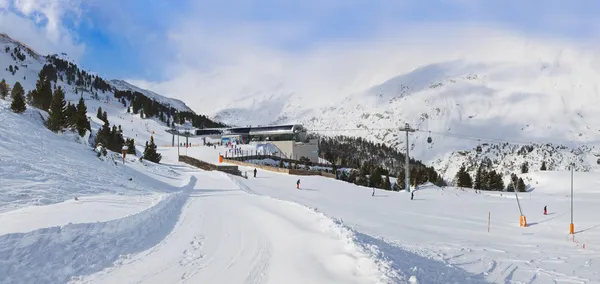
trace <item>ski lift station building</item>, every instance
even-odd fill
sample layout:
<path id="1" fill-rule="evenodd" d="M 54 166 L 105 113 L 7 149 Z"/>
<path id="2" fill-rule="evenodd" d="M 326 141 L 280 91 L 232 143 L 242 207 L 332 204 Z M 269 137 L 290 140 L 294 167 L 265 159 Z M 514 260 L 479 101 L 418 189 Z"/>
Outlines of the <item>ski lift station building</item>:
<path id="1" fill-rule="evenodd" d="M 319 161 L 318 156 L 319 145 L 318 144 L 318 139 L 308 139 L 307 129 L 299 124 L 290 124 L 288 125 L 254 126 L 240 127 L 211 128 L 188 130 L 184 132 L 173 130 L 167 131 L 173 134 L 194 138 L 207 138 L 215 140 L 219 140 L 224 144 L 230 142 L 238 144 L 254 144 L 258 146 L 266 146 L 270 145 L 269 149 L 274 149 L 270 154 L 296 160 L 305 157 L 316 163 Z"/>

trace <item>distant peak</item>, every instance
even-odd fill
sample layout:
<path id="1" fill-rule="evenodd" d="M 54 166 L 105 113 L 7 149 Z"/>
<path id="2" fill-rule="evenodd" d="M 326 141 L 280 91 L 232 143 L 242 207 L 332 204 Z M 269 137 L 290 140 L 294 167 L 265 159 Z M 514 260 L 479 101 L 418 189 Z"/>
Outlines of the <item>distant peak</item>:
<path id="1" fill-rule="evenodd" d="M 4 41 L 6 42 L 15 44 L 24 49 L 30 55 L 37 58 L 43 57 L 39 53 L 27 45 L 15 39 L 11 38 L 8 34 L 4 33 L 0 33 L 0 41 Z"/>

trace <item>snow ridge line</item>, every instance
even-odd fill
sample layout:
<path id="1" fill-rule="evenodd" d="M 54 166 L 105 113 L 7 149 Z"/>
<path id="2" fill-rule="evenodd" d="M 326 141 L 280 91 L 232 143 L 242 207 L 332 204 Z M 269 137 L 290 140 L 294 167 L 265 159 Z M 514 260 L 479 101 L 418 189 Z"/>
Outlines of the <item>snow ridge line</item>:
<path id="1" fill-rule="evenodd" d="M 406 277 L 401 271 L 396 271 L 392 268 L 392 264 L 390 260 L 384 257 L 377 246 L 372 244 L 363 242 L 360 238 L 357 237 L 356 232 L 335 218 L 330 217 L 314 208 L 292 201 L 284 200 L 255 192 L 237 177 L 223 173 L 229 177 L 238 187 L 239 189 L 251 194 L 275 200 L 295 206 L 300 207 L 308 211 L 321 217 L 323 232 L 333 233 L 340 240 L 346 242 L 346 246 L 349 250 L 353 250 L 360 253 L 364 253 L 370 260 L 374 262 L 381 275 L 384 276 L 381 283 L 409 283 Z"/>
<path id="2" fill-rule="evenodd" d="M 197 177 L 191 176 L 189 182 L 181 191 L 170 194 L 154 206 L 136 214 L 119 219 L 103 222 L 76 224 L 45 228 L 26 233 L 16 233 L 0 236 L 0 283 L 65 283 L 77 276 L 88 275 L 102 270 L 113 265 L 121 256 L 139 252 L 150 248 L 157 244 L 169 234 L 179 219 L 182 209 L 197 181 Z"/>

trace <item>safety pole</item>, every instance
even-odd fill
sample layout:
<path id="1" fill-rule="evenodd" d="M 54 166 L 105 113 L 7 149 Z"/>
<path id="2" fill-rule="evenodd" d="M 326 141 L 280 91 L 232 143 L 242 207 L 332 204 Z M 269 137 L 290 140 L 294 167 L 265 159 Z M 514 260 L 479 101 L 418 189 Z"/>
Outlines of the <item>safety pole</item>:
<path id="1" fill-rule="evenodd" d="M 517 203 L 519 208 L 520 214 L 520 226 L 523 227 L 527 227 L 526 217 L 523 214 L 522 209 L 520 205 L 520 203 L 517 192 L 517 184 L 514 183 L 514 180 L 512 181 L 515 194 Z"/>
<path id="2" fill-rule="evenodd" d="M 409 154 L 409 132 L 415 132 L 416 130 L 411 128 L 409 124 L 405 122 L 405 127 L 403 131 L 407 132 L 406 133 L 406 143 L 405 164 L 405 186 L 408 193 L 412 192 L 411 191 L 410 186 L 410 170 L 409 159 L 410 161 Z"/>
<path id="3" fill-rule="evenodd" d="M 571 217 L 570 230 L 570 234 L 574 235 L 574 230 L 573 213 L 573 171 L 574 173 L 573 165 L 571 165 L 571 202 Z"/>

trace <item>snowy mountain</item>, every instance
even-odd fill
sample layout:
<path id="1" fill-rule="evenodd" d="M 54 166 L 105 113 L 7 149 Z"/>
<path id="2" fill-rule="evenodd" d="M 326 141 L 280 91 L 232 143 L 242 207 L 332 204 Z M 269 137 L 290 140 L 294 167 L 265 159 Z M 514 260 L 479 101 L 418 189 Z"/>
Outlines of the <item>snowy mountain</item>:
<path id="1" fill-rule="evenodd" d="M 25 44 L 11 38 L 5 34 L 0 34 L 0 79 L 4 79 L 12 86 L 17 81 L 21 83 L 26 91 L 34 89 L 38 78 L 38 74 L 46 64 L 52 63 L 49 56 L 43 56 L 30 48 Z M 83 92 L 84 96 L 100 95 L 104 98 L 114 98 L 114 92 L 118 90 L 122 90 L 138 92 L 168 107 L 172 107 L 178 110 L 194 113 L 186 104 L 179 100 L 168 98 L 147 90 L 145 90 L 121 80 L 113 80 L 108 83 L 112 88 L 100 89 L 93 91 L 83 88 L 75 82 L 68 82 L 64 77 L 59 77 L 60 82 L 56 82 L 67 92 L 67 96 L 71 93 L 75 93 L 77 88 L 77 99 L 80 92 Z M 97 74 L 81 69 L 75 64 L 69 61 L 66 55 L 63 54 L 50 56 L 69 64 L 73 64 L 74 68 L 94 78 L 100 78 Z"/>
<path id="2" fill-rule="evenodd" d="M 118 90 L 125 91 L 129 91 L 138 92 L 143 94 L 149 98 L 153 99 L 163 104 L 168 105 L 181 111 L 187 111 L 189 112 L 195 112 L 190 108 L 183 102 L 179 100 L 165 97 L 148 90 L 140 88 L 129 83 L 125 81 L 113 79 L 109 83 Z"/>
<path id="3" fill-rule="evenodd" d="M 119 125 L 125 138 L 135 138 L 136 154 L 109 153 L 105 156 L 97 154 L 89 144 L 90 132 L 81 137 L 69 131 L 54 133 L 43 122 L 49 113 L 29 106 L 23 114 L 10 111 L 10 97 L 0 101 L 0 283 L 320 283 L 580 283 L 598 283 L 600 279 L 600 232 L 597 217 L 600 179 L 596 173 L 575 172 L 575 197 L 569 195 L 570 174 L 564 171 L 572 161 L 579 171 L 595 170 L 595 149 L 584 145 L 574 149 L 555 143 L 489 143 L 477 140 L 477 136 L 492 135 L 494 129 L 468 136 L 433 135 L 434 145 L 415 143 L 415 150 L 424 147 L 434 153 L 453 141 L 466 147 L 481 145 L 481 153 L 471 150 L 449 152 L 434 164 L 448 177 L 462 163 L 485 164 L 503 171 L 518 168 L 527 160 L 532 171 L 545 162 L 550 171 L 519 174 L 527 183 L 529 192 L 519 194 L 518 205 L 514 193 L 486 192 L 424 184 L 411 194 L 375 189 L 321 176 L 299 176 L 259 169 L 256 178 L 233 176 L 221 172 L 201 170 L 178 161 L 179 153 L 216 164 L 220 155 L 234 149 L 224 146 L 200 146 L 172 147 L 173 136 L 165 131 L 168 127 L 156 117 L 147 118 L 128 112 L 120 99 L 114 98 L 114 84 L 84 74 L 73 77 L 73 70 L 57 73 L 56 84 L 65 88 L 68 102 L 84 97 L 93 131 L 105 123 L 94 115 L 100 107 L 112 125 Z M 0 73 L 11 85 L 20 80 L 28 91 L 35 86 L 35 79 L 49 59 L 6 37 L 1 37 L 0 63 L 9 66 Z M 145 143 L 151 136 L 155 140 L 163 160 L 158 164 L 139 158 Z M 575 204 L 574 235 L 568 235 L 570 205 Z M 377 113 L 359 118 L 362 123 L 377 119 Z M 251 173 L 256 167 L 239 166 L 241 172 Z M 526 228 L 519 226 L 519 217 L 527 218 Z M 428 133 L 417 132 L 414 137 L 427 137 Z"/>
<path id="4" fill-rule="evenodd" d="M 598 153 L 594 150 L 600 141 L 600 129 L 597 125 L 600 102 L 600 86 L 595 78 L 600 74 L 589 54 L 572 50 L 554 50 L 546 52 L 531 51 L 524 48 L 524 53 L 532 56 L 513 56 L 509 54 L 491 58 L 477 57 L 436 62 L 417 66 L 410 71 L 391 77 L 376 84 L 350 91 L 346 88 L 338 93 L 331 94 L 311 93 L 296 91 L 283 85 L 272 89 L 248 90 L 254 96 L 242 97 L 223 106 L 215 107 L 214 118 L 230 124 L 241 124 L 248 118 L 254 122 L 262 124 L 292 122 L 304 123 L 308 128 L 327 135 L 338 135 L 361 136 L 376 142 L 384 142 L 404 150 L 405 133 L 398 130 L 406 123 L 420 131 L 411 134 L 409 138 L 412 156 L 439 167 L 449 167 L 443 164 L 457 164 L 463 150 L 473 150 L 484 143 L 511 143 L 511 149 L 518 146 L 551 143 L 557 146 L 563 145 L 574 151 L 581 147 L 590 148 L 584 152 L 592 155 Z M 588 169 L 597 169 L 596 159 L 589 159 L 585 156 L 578 167 Z M 516 159 L 515 151 L 506 149 L 501 155 L 506 159 Z M 426 141 L 429 136 L 434 140 L 430 145 Z M 563 165 L 569 161 L 559 161 Z"/>

